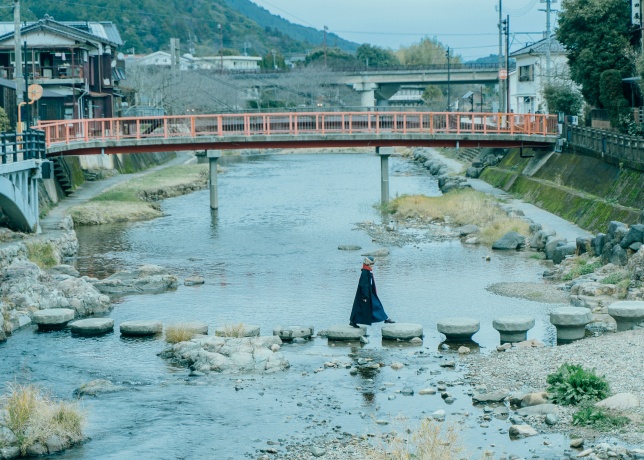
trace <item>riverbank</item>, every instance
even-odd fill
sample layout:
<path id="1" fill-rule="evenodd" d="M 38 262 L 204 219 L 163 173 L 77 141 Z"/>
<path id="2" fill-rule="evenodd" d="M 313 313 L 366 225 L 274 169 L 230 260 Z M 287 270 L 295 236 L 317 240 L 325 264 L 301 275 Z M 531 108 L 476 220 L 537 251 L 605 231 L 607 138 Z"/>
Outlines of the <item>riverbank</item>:
<path id="1" fill-rule="evenodd" d="M 93 414 L 91 440 L 86 447 L 89 456 L 102 459 L 101 452 L 129 452 L 143 445 L 148 458 L 158 458 L 168 453 L 203 459 L 217 446 L 223 448 L 238 439 L 235 453 L 228 449 L 225 458 L 314 458 L 313 447 L 327 451 L 322 458 L 372 458 L 363 448 L 383 445 L 396 424 L 396 413 L 411 414 L 413 429 L 417 421 L 443 410 L 448 423 L 457 423 L 478 448 L 495 450 L 497 456 L 527 457 L 531 448 L 537 458 L 562 458 L 561 438 L 538 436 L 529 444 L 509 442 L 507 421 L 483 419 L 490 413 L 471 404 L 470 387 L 461 374 L 466 371 L 461 354 L 438 346 L 442 338 L 434 331 L 435 317 L 427 314 L 440 298 L 445 307 L 464 309 L 475 304 L 480 310 L 507 311 L 542 304 L 493 296 L 485 303 L 485 279 L 488 272 L 499 271 L 511 279 L 533 279 L 520 272 L 534 269 L 536 262 L 525 260 L 522 252 L 511 255 L 491 253 L 490 263 L 481 257 L 489 253 L 481 248 L 463 247 L 456 239 L 433 245 L 430 238 L 418 241 L 419 250 L 406 243 L 378 261 L 376 276 L 385 296 L 390 297 L 397 320 L 417 320 L 427 326 L 424 346 L 410 347 L 380 343 L 378 326 L 370 328 L 370 345 L 332 344 L 318 337 L 311 341 L 282 347 L 292 365 L 288 373 L 268 377 L 244 376 L 206 378 L 188 375 L 187 369 L 167 368 L 157 356 L 160 341 L 136 341 L 111 337 L 83 342 L 82 353 L 77 353 L 81 342 L 64 334 L 41 334 L 16 339 L 38 355 L 36 341 L 48 347 L 47 361 L 60 364 L 45 381 L 60 384 L 59 370 L 69 373 L 81 369 L 69 379 L 106 377 L 127 388 L 120 396 L 102 395 L 86 403 Z M 330 207 L 351 207 L 350 211 L 333 220 L 327 207 L 321 216 L 298 212 L 295 203 L 306 201 L 300 188 L 294 200 L 273 207 L 257 193 L 260 175 L 269 176 L 259 189 L 266 195 L 286 194 L 286 181 L 301 177 L 308 191 L 313 183 L 292 158 L 272 158 L 267 168 L 260 169 L 261 162 L 230 172 L 227 183 L 244 181 L 245 189 L 236 184 L 226 194 L 226 204 L 216 216 L 203 211 L 204 195 L 168 201 L 168 218 L 157 227 L 140 223 L 118 233 L 118 246 L 106 256 L 88 251 L 86 256 L 101 261 L 122 257 L 122 246 L 133 244 L 135 256 L 121 259 L 126 265 L 155 257 L 182 271 L 202 270 L 207 284 L 200 287 L 180 287 L 177 293 L 148 300 L 124 298 L 111 315 L 117 323 L 127 320 L 158 317 L 167 324 L 178 317 L 200 318 L 216 325 L 251 318 L 264 322 L 262 331 L 282 321 L 306 321 L 320 327 L 344 317 L 345 294 L 355 292 L 353 263 L 361 261 L 357 253 L 337 251 L 338 244 L 359 242 L 368 251 L 375 245 L 360 232 L 333 233 L 335 226 L 355 221 L 359 206 L 370 207 L 375 193 L 366 193 L 348 206 L 344 196 L 331 200 Z M 290 283 L 311 273 L 315 266 L 281 272 L 278 257 L 286 255 L 280 264 L 299 267 L 303 261 L 317 261 L 316 266 L 324 264 L 306 287 L 307 309 L 302 309 L 302 298 L 291 299 L 289 293 L 299 291 L 279 282 L 284 278 Z M 454 257 L 460 281 L 447 296 L 440 292 L 449 261 L 439 255 Z M 328 193 L 329 187 L 318 172 L 336 158 L 321 159 L 313 168 L 316 186 Z M 190 221 L 189 227 L 179 227 L 186 244 L 164 235 L 178 227 L 181 221 Z M 482 330 L 478 337 L 488 348 L 499 337 Z M 314 249 L 306 253 L 292 242 L 315 229 L 313 239 L 305 238 L 302 246 Z M 219 236 L 212 245 L 197 246 L 208 231 Z M 146 430 L 131 430 L 131 420 L 146 420 Z M 542 455 L 544 442 L 553 443 L 561 450 Z M 393 169 L 403 175 L 415 170 L 396 162 Z M 419 278 L 412 275 L 429 264 L 436 264 Z M 30 364 L 34 376 L 44 365 L 40 361 Z M 242 234 L 238 239 L 222 238 L 230 231 Z M 448 392 L 457 400 L 449 404 L 441 397 Z M 158 254 L 150 250 L 151 239 L 160 249 Z M 233 201 L 232 195 L 249 197 L 244 201 Z M 122 356 L 130 356 L 128 366 L 122 366 Z M 361 167 L 372 164 L 370 159 L 356 163 Z M 432 182 L 422 175 L 412 190 L 421 182 Z M 196 199 L 200 205 L 191 210 L 188 205 Z M 22 363 L 19 351 L 11 363 Z M 108 239 L 100 237 L 99 244 L 106 246 Z M 117 357 L 117 367 L 106 366 Z M 446 252 L 432 252 L 441 245 Z M 435 393 L 420 393 L 430 387 Z M 78 382 L 61 386 L 62 391 Z M 132 441 L 123 444 L 121 435 Z M 111 445 L 105 438 L 117 438 Z M 418 284 L 426 289 L 413 291 Z M 319 160 L 311 156 L 306 163 Z"/>

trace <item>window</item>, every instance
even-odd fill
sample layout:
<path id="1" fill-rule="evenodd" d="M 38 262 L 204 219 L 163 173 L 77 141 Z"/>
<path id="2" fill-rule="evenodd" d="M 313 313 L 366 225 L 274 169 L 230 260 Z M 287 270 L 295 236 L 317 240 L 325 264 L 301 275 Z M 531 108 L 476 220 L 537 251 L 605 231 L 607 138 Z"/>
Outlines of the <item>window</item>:
<path id="1" fill-rule="evenodd" d="M 534 81 L 534 65 L 527 65 L 525 66 L 520 66 L 519 69 L 519 81 L 521 82 Z"/>

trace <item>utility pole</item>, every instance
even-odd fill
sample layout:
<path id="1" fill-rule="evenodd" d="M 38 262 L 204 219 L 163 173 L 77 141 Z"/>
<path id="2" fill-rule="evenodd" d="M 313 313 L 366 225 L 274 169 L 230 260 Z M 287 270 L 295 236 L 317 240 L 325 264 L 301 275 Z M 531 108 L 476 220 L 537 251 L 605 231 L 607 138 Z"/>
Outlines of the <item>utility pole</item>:
<path id="1" fill-rule="evenodd" d="M 15 57 L 14 61 L 14 79 L 16 83 L 16 101 L 19 112 L 22 106 L 21 105 L 24 101 L 24 82 L 22 76 L 22 58 L 21 45 L 20 12 L 20 0 L 14 0 L 14 53 Z"/>
<path id="2" fill-rule="evenodd" d="M 220 22 L 217 27 L 219 31 L 220 39 L 220 71 L 223 75 L 224 64 L 223 63 L 223 30 L 222 25 Z"/>
<path id="3" fill-rule="evenodd" d="M 509 44 L 510 28 L 510 20 L 508 15 L 505 21 L 506 43 L 506 53 L 505 55 L 507 76 L 506 79 L 506 113 L 511 113 L 510 95 L 509 74 L 509 50 L 510 42 Z"/>
<path id="4" fill-rule="evenodd" d="M 272 49 L 271 52 L 273 60 L 273 66 L 274 70 L 277 70 L 276 59 L 276 55 L 275 57 L 276 52 L 275 49 Z"/>
<path id="5" fill-rule="evenodd" d="M 327 34 L 328 28 L 325 24 L 324 29 L 324 63 L 325 69 L 327 66 Z"/>
<path id="6" fill-rule="evenodd" d="M 547 84 L 550 82 L 551 72 L 551 33 L 552 35 L 551 26 L 551 4 L 557 0 L 541 0 L 541 3 L 546 3 L 546 9 L 541 11 L 546 11 L 546 35 L 545 39 L 546 45 L 546 71 L 545 80 Z"/>
<path id="7" fill-rule="evenodd" d="M 450 89 L 451 83 L 451 61 L 450 48 L 448 47 L 446 52 L 447 64 L 448 75 L 447 96 L 447 111 L 450 112 L 451 110 L 451 87 Z"/>
<path id="8" fill-rule="evenodd" d="M 502 14 L 502 0 L 499 0 L 498 13 L 499 11 L 499 21 L 498 25 L 499 31 L 499 87 L 499 111 L 501 111 L 505 105 L 503 100 L 504 98 L 504 89 L 503 85 L 505 83 L 501 77 L 501 72 L 504 66 L 503 63 L 503 36 L 502 23 L 503 19 Z"/>

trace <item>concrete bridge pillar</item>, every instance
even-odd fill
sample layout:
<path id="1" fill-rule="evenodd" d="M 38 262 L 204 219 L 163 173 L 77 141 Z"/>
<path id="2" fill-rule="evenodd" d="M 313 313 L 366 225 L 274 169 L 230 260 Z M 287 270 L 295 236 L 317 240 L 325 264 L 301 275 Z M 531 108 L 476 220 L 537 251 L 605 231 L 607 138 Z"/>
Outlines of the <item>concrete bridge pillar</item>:
<path id="1" fill-rule="evenodd" d="M 212 150 L 206 152 L 209 163 L 210 201 L 210 206 L 212 210 L 218 210 L 218 195 L 217 172 L 217 162 L 221 155 L 221 150 Z"/>
<path id="2" fill-rule="evenodd" d="M 389 177 L 388 160 L 389 156 L 394 153 L 394 147 L 376 147 L 376 153 L 380 156 L 381 162 L 381 203 L 385 204 L 389 202 Z"/>
<path id="3" fill-rule="evenodd" d="M 378 85 L 374 83 L 356 83 L 352 85 L 354 90 L 360 92 L 361 98 L 361 106 L 368 108 L 374 108 L 376 104 L 375 99 L 375 92 L 378 88 Z"/>

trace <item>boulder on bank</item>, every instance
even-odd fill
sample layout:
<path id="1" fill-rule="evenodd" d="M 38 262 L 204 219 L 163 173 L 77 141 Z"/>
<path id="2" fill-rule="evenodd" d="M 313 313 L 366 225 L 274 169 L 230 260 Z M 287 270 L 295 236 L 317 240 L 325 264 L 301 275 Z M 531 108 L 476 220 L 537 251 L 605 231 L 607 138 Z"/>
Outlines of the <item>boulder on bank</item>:
<path id="1" fill-rule="evenodd" d="M 52 308 L 73 308 L 78 316 L 94 315 L 108 312 L 112 307 L 109 297 L 100 293 L 91 283 L 84 279 L 60 274 L 54 276 L 41 270 L 36 264 L 26 260 L 16 260 L 7 267 L 0 271 L 0 297 L 4 297 L 15 310 L 40 310 Z M 13 323 L 12 328 L 16 329 L 20 326 Z"/>
<path id="2" fill-rule="evenodd" d="M 165 268 L 155 265 L 144 265 L 144 266 L 134 269 L 117 272 L 114 275 L 93 284 L 101 293 L 112 295 L 144 294 L 159 293 L 170 290 L 176 289 L 178 285 L 178 278 L 168 272 Z"/>
<path id="3" fill-rule="evenodd" d="M 290 365 L 280 352 L 271 351 L 271 347 L 282 344 L 281 338 L 274 336 L 250 337 L 242 338 L 232 338 L 213 336 L 201 336 L 188 341 L 178 343 L 165 350 L 160 354 L 163 358 L 170 359 L 187 366 L 193 371 L 208 373 L 214 372 L 221 373 L 273 373 L 287 369 Z"/>
<path id="4" fill-rule="evenodd" d="M 510 231 L 492 244 L 492 249 L 503 250 L 516 250 L 522 248 L 525 244 L 525 237 L 517 232 L 513 231 Z"/>

